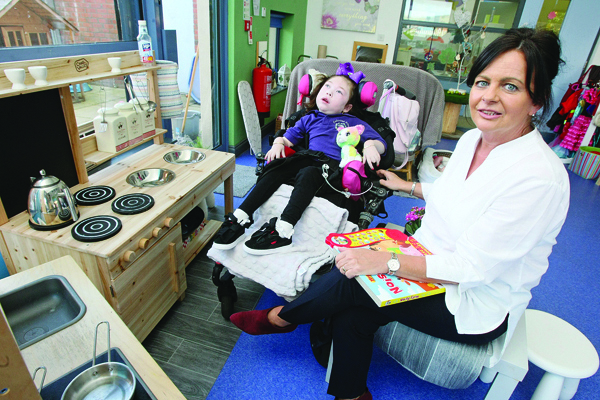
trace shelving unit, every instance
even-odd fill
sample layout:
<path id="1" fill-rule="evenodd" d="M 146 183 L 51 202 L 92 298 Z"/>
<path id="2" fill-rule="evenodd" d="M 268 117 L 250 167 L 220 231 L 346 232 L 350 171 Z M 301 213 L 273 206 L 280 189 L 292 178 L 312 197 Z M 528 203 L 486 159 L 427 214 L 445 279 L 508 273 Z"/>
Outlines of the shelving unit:
<path id="1" fill-rule="evenodd" d="M 121 153 L 108 153 L 98 152 L 94 138 L 80 140 L 70 89 L 71 85 L 145 72 L 148 78 L 148 98 L 160 105 L 156 72 L 161 67 L 156 65 L 142 65 L 140 60 L 138 51 L 127 51 L 34 60 L 0 63 L 0 100 L 18 96 L 27 96 L 44 91 L 58 90 L 63 114 L 78 182 L 80 184 L 88 182 L 88 167 L 104 162 Z M 12 84 L 2 71 L 10 68 L 23 68 L 26 72 L 25 82 L 26 88 L 21 90 L 12 90 Z M 34 85 L 35 79 L 28 73 L 28 66 L 46 66 L 48 70 L 47 79 L 49 85 L 39 86 Z M 151 137 L 156 145 L 164 143 L 163 136 L 166 130 L 162 129 L 162 120 L 159 106 L 155 112 L 156 135 Z M 113 73 L 107 61 L 107 57 L 121 57 L 121 73 Z M 8 215 L 4 206 L 0 200 L 0 224 L 6 223 L 12 215 Z M 31 109 L 43 109 L 46 105 L 32 101 L 30 105 Z M 29 144 L 29 146 L 52 146 L 52 141 L 40 144 Z M 23 210 L 27 206 L 23 202 Z M 147 142 L 149 138 L 142 142 Z"/>

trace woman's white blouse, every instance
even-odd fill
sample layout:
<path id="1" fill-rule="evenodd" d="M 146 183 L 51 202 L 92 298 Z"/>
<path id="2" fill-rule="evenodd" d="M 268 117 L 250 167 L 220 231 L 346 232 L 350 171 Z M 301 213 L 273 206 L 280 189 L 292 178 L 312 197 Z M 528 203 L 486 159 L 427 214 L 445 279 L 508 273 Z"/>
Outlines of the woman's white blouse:
<path id="1" fill-rule="evenodd" d="M 460 283 L 446 285 L 446 305 L 455 318 L 458 333 L 473 334 L 489 332 L 499 326 L 510 312 L 508 338 L 531 299 L 530 290 L 537 285 L 548 267 L 548 258 L 567 214 L 570 192 L 568 175 L 563 164 L 543 140 L 537 129 L 519 138 L 494 148 L 479 168 L 466 179 L 481 132 L 476 128 L 463 135 L 441 177 L 431 184 L 423 184 L 423 194 L 426 201 L 426 212 L 420 229 L 416 233 L 414 237 L 434 254 L 426 258 L 428 278 L 451 281 Z"/>

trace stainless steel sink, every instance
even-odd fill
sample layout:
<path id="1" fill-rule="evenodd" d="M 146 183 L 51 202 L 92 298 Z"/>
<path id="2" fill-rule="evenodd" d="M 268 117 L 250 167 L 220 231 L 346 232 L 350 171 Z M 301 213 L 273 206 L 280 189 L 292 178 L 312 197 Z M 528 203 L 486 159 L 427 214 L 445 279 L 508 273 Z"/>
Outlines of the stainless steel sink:
<path id="1" fill-rule="evenodd" d="M 175 179 L 176 175 L 173 171 L 167 169 L 157 168 L 150 168 L 136 171 L 127 176 L 126 181 L 131 185 L 137 187 L 154 187 L 169 183 L 170 182 Z"/>
<path id="2" fill-rule="evenodd" d="M 197 150 L 184 149 L 184 150 L 173 151 L 169 152 L 163 156 L 163 159 L 168 162 L 174 164 L 188 164 L 197 163 L 205 159 L 206 155 L 202 152 Z"/>
<path id="3" fill-rule="evenodd" d="M 65 278 L 61 276 L 52 275 L 30 283 L 0 296 L 0 302 L 19 348 L 22 349 L 55 333 L 65 328 L 81 319 L 87 310 L 85 305 Z"/>

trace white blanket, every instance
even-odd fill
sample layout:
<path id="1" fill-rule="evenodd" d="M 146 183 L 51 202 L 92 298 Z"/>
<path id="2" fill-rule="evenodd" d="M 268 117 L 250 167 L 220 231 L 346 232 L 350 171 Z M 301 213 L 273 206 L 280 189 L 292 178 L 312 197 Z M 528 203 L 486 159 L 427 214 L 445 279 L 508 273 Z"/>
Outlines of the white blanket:
<path id="1" fill-rule="evenodd" d="M 347 221 L 348 211 L 334 205 L 328 201 L 315 196 L 294 228 L 291 248 L 285 252 L 260 256 L 248 254 L 243 249 L 243 241 L 233 249 L 224 251 L 211 248 L 207 254 L 211 259 L 224 265 L 234 275 L 250 279 L 261 284 L 287 300 L 295 298 L 308 287 L 312 276 L 320 267 L 334 259 L 336 253 L 325 242 L 326 236 L 331 233 L 350 232 L 357 230 L 357 226 L 353 223 Z M 246 232 L 248 238 L 274 216 L 279 217 L 287 204 L 293 188 L 288 185 L 282 185 L 267 202 L 263 204 L 255 214 L 255 222 Z"/>

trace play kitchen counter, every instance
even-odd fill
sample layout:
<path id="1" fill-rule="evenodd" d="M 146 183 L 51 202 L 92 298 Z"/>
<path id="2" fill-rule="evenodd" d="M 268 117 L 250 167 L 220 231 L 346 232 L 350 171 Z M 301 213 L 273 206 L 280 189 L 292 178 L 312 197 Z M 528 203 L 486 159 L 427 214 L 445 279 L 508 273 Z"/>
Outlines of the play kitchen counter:
<path id="1" fill-rule="evenodd" d="M 233 186 L 232 177 L 235 167 L 235 158 L 232 154 L 202 149 L 207 158 L 197 163 L 180 165 L 166 162 L 162 157 L 171 151 L 189 149 L 185 147 L 171 144 L 154 144 L 89 177 L 89 182 L 71 187 L 72 193 L 89 186 L 110 186 L 117 192 L 115 198 L 128 194 L 139 193 L 151 196 L 154 200 L 153 207 L 139 214 L 123 215 L 114 213 L 111 208 L 112 200 L 99 205 L 79 206 L 80 218 L 75 224 L 88 218 L 102 215 L 117 216 L 123 227 L 115 236 L 97 242 L 84 242 L 74 239 L 71 234 L 74 224 L 57 230 L 43 231 L 31 229 L 28 224 L 29 214 L 25 212 L 16 215 L 0 228 L 2 253 L 10 273 L 14 274 L 66 255 L 72 256 L 96 287 L 140 341 L 145 338 L 178 298 L 182 298 L 186 288 L 185 267 L 214 235 L 222 224 L 217 221 L 208 221 L 196 237 L 183 249 L 180 221 L 222 182 L 225 182 L 225 211 L 230 212 L 233 207 Z M 175 179 L 168 183 L 153 187 L 135 187 L 126 182 L 126 178 L 133 172 L 150 168 L 161 168 L 175 172 Z"/>
<path id="2" fill-rule="evenodd" d="M 31 379 L 36 368 L 44 365 L 47 369 L 45 386 L 77 367 L 91 359 L 95 326 L 102 321 L 109 321 L 111 330 L 111 347 L 119 349 L 157 400 L 185 400 L 185 398 L 148 353 L 119 317 L 100 294 L 71 257 L 63 257 L 4 279 L 0 280 L 0 295 L 44 277 L 52 275 L 64 276 L 86 306 L 86 313 L 80 320 L 48 337 L 21 350 L 21 354 L 29 373 L 29 377 L 12 352 L 17 352 L 16 345 L 10 336 L 3 335 L 0 340 L 5 346 L 0 347 L 0 359 L 3 355 L 12 354 L 13 363 L 7 368 L 2 368 L 0 374 L 2 385 L 9 385 L 14 389 L 7 393 L 7 399 L 20 399 L 31 398 L 26 393 L 35 393 Z M 100 328 L 98 339 L 98 355 L 106 350 L 106 335 L 104 330 Z M 38 387 L 41 379 L 39 373 L 36 379 Z M 9 349 L 11 341 L 14 347 Z"/>

